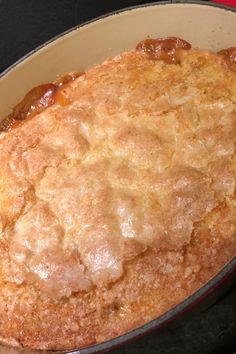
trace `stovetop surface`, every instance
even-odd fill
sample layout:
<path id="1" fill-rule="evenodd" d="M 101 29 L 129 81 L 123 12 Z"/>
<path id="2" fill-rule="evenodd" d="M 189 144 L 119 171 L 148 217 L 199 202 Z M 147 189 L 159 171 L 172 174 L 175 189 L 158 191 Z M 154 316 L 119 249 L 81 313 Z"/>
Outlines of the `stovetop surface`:
<path id="1" fill-rule="evenodd" d="M 76 25 L 108 12 L 124 7 L 147 3 L 152 1 L 139 0 L 115 0 L 111 1 L 83 0 L 52 0 L 48 1 L 36 0 L 32 1 L 26 0 L 17 1 L 13 0 L 0 0 L 0 72 L 10 65 L 25 54 L 54 36 Z M 211 307 L 189 319 L 180 325 L 176 325 L 173 329 L 166 328 L 159 334 L 154 333 L 121 348 L 113 350 L 111 354 L 141 354 L 145 353 L 152 354 L 156 353 L 167 354 L 192 354 L 196 353 L 207 354 L 228 354 L 232 353 L 236 354 L 236 284 L 227 294 Z"/>

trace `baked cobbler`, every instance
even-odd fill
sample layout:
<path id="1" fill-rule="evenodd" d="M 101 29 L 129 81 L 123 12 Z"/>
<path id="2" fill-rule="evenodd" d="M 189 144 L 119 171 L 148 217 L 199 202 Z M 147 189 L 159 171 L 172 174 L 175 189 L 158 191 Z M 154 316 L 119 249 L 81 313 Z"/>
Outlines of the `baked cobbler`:
<path id="1" fill-rule="evenodd" d="M 183 40 L 172 37 L 165 39 L 148 39 L 141 42 L 136 49 L 117 56 L 83 73 L 69 74 L 52 84 L 45 84 L 31 90 L 0 125 L 0 335 L 2 342 L 17 346 L 46 349 L 72 349 L 100 342 L 122 334 L 157 317 L 190 295 L 210 279 L 225 264 L 236 255 L 236 206 L 235 189 L 236 167 L 235 149 L 236 135 L 236 47 L 214 53 L 192 49 L 190 44 Z"/>

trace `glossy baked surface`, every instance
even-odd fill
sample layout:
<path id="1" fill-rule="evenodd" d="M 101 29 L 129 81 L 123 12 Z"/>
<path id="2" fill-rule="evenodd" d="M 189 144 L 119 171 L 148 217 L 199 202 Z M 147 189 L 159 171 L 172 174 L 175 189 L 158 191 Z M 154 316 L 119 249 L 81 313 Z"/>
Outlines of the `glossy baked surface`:
<path id="1" fill-rule="evenodd" d="M 234 66 L 228 57 L 179 46 L 174 53 L 168 44 L 164 49 L 170 59 L 177 53 L 177 59 L 164 61 L 156 51 L 154 57 L 142 46 L 107 61 L 56 88 L 56 95 L 41 109 L 37 100 L 27 108 L 30 112 L 0 134 L 0 335 L 5 342 L 36 348 L 74 348 L 102 341 L 123 333 L 156 317 L 181 301 L 206 282 L 228 261 L 236 254 L 235 146 L 236 138 L 236 84 Z"/>

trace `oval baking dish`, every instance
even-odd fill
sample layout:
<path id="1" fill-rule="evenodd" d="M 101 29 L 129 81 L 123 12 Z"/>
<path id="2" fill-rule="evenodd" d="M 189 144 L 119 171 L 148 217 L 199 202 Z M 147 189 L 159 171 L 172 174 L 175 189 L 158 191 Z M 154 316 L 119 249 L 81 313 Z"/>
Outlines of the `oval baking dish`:
<path id="1" fill-rule="evenodd" d="M 182 38 L 191 43 L 193 47 L 216 52 L 221 49 L 235 46 L 236 30 L 236 13 L 231 9 L 202 2 L 161 2 L 156 4 L 152 4 L 126 9 L 95 20 L 70 30 L 35 50 L 2 73 L 0 77 L 0 95 L 3 103 L 0 107 L 0 115 L 2 119 L 8 115 L 12 109 L 30 89 L 46 82 L 53 82 L 58 76 L 68 72 L 83 71 L 107 59 L 125 51 L 133 49 L 141 40 L 148 37 L 152 38 L 173 36 Z M 161 316 L 125 334 L 105 342 L 71 352 L 79 354 L 91 354 L 105 351 L 135 339 L 151 331 L 160 329 L 176 319 L 184 320 L 186 312 L 198 311 L 203 306 L 207 306 L 214 301 L 235 281 L 236 267 L 236 256 L 229 263 L 200 289 L 185 300 Z M 12 353 L 23 353 L 24 349 L 17 349 L 13 348 Z M 2 346 L 2 350 L 10 354 L 11 350 Z"/>

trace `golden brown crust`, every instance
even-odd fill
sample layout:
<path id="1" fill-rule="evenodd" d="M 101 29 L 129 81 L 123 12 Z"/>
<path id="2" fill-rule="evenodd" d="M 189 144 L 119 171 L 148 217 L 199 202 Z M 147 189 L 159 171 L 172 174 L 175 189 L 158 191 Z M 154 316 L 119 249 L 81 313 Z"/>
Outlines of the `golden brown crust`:
<path id="1" fill-rule="evenodd" d="M 169 65 L 161 61 L 152 60 L 140 52 L 130 51 L 105 62 L 73 80 L 62 85 L 63 98 L 30 119 L 26 119 L 18 126 L 0 135 L 0 265 L 0 334 L 2 341 L 25 347 L 47 349 L 70 349 L 97 343 L 121 334 L 154 318 L 180 302 L 206 282 L 227 262 L 236 254 L 236 210 L 235 187 L 236 165 L 235 157 L 236 101 L 235 74 L 224 66 L 220 55 L 190 49 L 177 53 L 181 64 Z"/>
<path id="2" fill-rule="evenodd" d="M 228 68 L 234 72 L 236 72 L 236 47 L 232 47 L 230 48 L 224 49 L 219 51 L 219 54 L 222 55 L 223 59 L 228 67 Z"/>

